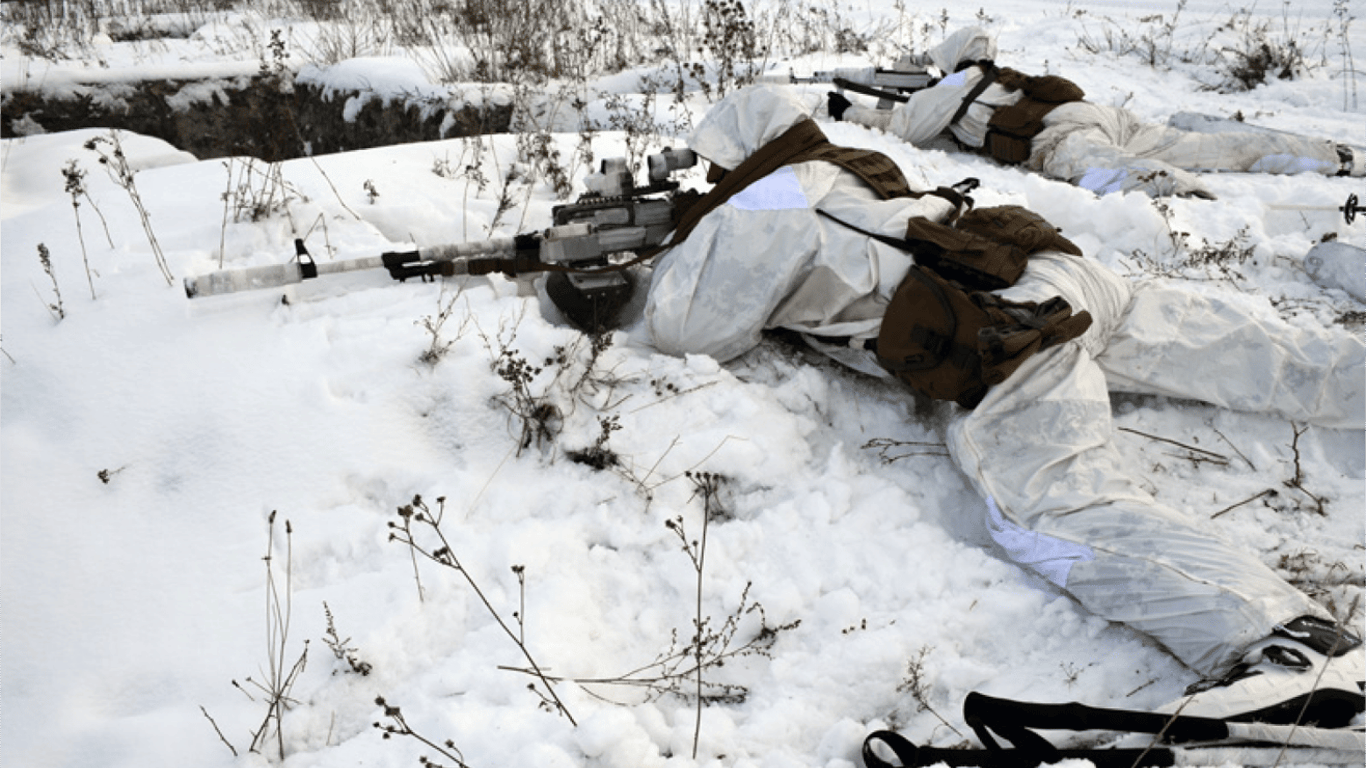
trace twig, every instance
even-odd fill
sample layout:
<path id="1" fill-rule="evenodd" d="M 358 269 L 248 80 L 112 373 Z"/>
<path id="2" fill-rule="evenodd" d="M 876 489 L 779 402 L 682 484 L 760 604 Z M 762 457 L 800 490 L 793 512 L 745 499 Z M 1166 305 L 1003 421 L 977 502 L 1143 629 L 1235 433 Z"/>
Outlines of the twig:
<path id="1" fill-rule="evenodd" d="M 675 435 L 669 446 L 658 458 L 645 475 L 644 477 L 639 480 L 639 487 L 644 491 L 646 496 L 650 496 L 651 489 L 646 488 L 645 484 L 654 473 L 658 469 L 659 465 L 676 446 L 682 436 Z"/>
<path id="2" fill-rule="evenodd" d="M 233 175 L 232 174 L 232 164 L 233 160 L 230 157 L 229 161 L 222 164 L 225 168 L 227 172 L 227 186 L 222 194 L 223 206 L 223 214 L 220 232 L 220 249 L 218 265 L 221 270 L 224 265 L 226 246 L 226 228 L 228 221 L 229 202 L 231 195 Z"/>
<path id="3" fill-rule="evenodd" d="M 1217 428 L 1211 427 L 1216 434 L 1237 453 L 1240 458 L 1242 458 L 1255 472 L 1257 469 L 1256 465 L 1244 454 Z"/>
<path id="4" fill-rule="evenodd" d="M 710 520 L 715 510 L 716 497 L 723 478 L 715 473 L 690 471 L 685 474 L 694 484 L 694 495 L 702 496 L 703 508 L 701 532 L 699 539 L 689 541 L 681 516 L 667 522 L 666 526 L 679 537 L 683 549 L 692 562 L 696 575 L 693 653 L 695 664 L 696 713 L 692 757 L 696 760 L 700 739 L 700 730 L 704 704 L 703 693 L 703 679 L 705 643 L 704 638 L 708 619 L 703 618 L 703 586 L 706 548 Z"/>
<path id="5" fill-rule="evenodd" d="M 286 538 L 285 594 L 282 601 L 273 568 L 274 524 L 277 512 L 272 511 L 269 517 L 269 532 L 267 554 L 262 558 L 266 564 L 267 677 L 266 685 L 248 678 L 267 698 L 267 712 L 261 724 L 254 733 L 249 751 L 256 752 L 266 741 L 272 720 L 275 724 L 277 749 L 282 762 L 285 758 L 282 723 L 283 714 L 291 702 L 289 692 L 306 665 L 308 641 L 304 640 L 304 650 L 287 672 L 284 666 L 292 611 L 292 525 L 287 519 L 285 524 Z M 245 689 L 234 680 L 233 684 L 251 698 Z"/>
<path id="6" fill-rule="evenodd" d="M 63 168 L 62 172 L 66 180 L 65 190 L 70 194 L 78 236 L 92 299 L 97 299 L 90 267 L 79 214 L 80 199 L 82 195 L 88 197 L 83 181 L 85 173 L 79 169 L 77 161 L 73 159 Z"/>
<path id="7" fill-rule="evenodd" d="M 512 447 L 505 455 L 477 492 L 468 503 L 466 509 L 473 509 L 478 505 L 483 496 L 508 460 L 512 458 L 517 451 L 516 447 Z"/>
<path id="8" fill-rule="evenodd" d="M 1298 443 L 1299 439 L 1307 428 L 1303 429 L 1296 425 L 1292 425 L 1292 430 L 1293 434 L 1291 447 L 1293 451 L 1295 472 L 1294 477 L 1286 483 L 1294 487 L 1300 486 L 1303 480 L 1303 471 L 1300 460 L 1301 458 Z"/>
<path id="9" fill-rule="evenodd" d="M 898 691 L 910 693 L 917 703 L 919 710 L 931 712 L 938 720 L 961 738 L 963 734 L 934 709 L 928 702 L 931 686 L 924 680 L 924 660 L 933 648 L 928 645 L 922 645 L 915 658 L 907 662 L 907 678 L 896 687 Z"/>
<path id="10" fill-rule="evenodd" d="M 311 153 L 307 156 L 334 194 L 338 202 L 356 221 L 361 219 L 345 202 L 335 185 L 314 156 Z M 289 118 L 290 124 L 301 146 L 306 146 L 308 142 L 304 138 L 296 120 L 293 110 L 286 109 L 286 113 Z"/>
<path id="11" fill-rule="evenodd" d="M 421 581 L 419 568 L 417 558 L 417 548 L 410 546 L 410 556 L 412 565 L 420 603 L 425 602 L 425 591 Z"/>
<path id="12" fill-rule="evenodd" d="M 234 746 L 228 741 L 217 724 L 201 704 L 200 709 L 204 716 L 209 720 L 220 739 L 230 750 L 235 757 L 239 755 Z"/>
<path id="13" fill-rule="evenodd" d="M 1132 697 L 1139 692 L 1159 681 L 1158 678 L 1152 678 L 1126 694 L 1126 698 Z"/>
<path id="14" fill-rule="evenodd" d="M 1165 452 L 1162 455 L 1171 457 L 1176 459 L 1189 461 L 1197 465 L 1205 462 L 1213 464 L 1217 466 L 1228 466 L 1228 459 L 1208 457 L 1197 455 L 1184 455 Z"/>
<path id="15" fill-rule="evenodd" d="M 373 665 L 358 658 L 357 649 L 350 647 L 350 637 L 343 639 L 336 628 L 335 618 L 327 602 L 323 600 L 323 606 L 327 627 L 323 638 L 325 643 L 333 653 L 336 660 L 348 662 L 349 670 L 362 676 L 368 676 L 373 670 Z"/>
<path id="16" fill-rule="evenodd" d="M 511 569 L 517 578 L 519 586 L 519 609 L 514 615 L 517 621 L 519 630 L 518 637 L 519 642 L 524 644 L 525 640 L 525 619 L 526 591 L 525 566 L 520 565 L 513 565 Z"/>
<path id="17" fill-rule="evenodd" d="M 728 442 L 732 439 L 745 439 L 734 435 L 727 435 L 707 454 L 692 465 L 693 469 L 707 462 L 714 455 Z M 641 487 L 645 489 L 647 494 L 655 489 L 675 480 L 681 477 L 689 475 L 693 470 L 690 469 L 683 472 L 664 479 L 647 488 L 643 484 L 641 480 Z M 672 449 L 679 440 L 676 436 L 670 447 L 665 453 Z M 663 455 L 659 458 L 662 462 Z M 653 467 L 650 472 L 653 473 L 654 469 Z M 657 461 L 655 467 L 659 466 Z"/>
<path id="18" fill-rule="evenodd" d="M 695 627 L 697 632 L 695 657 L 697 665 L 696 685 L 697 699 L 697 714 L 695 725 L 692 758 L 696 759 L 700 736 L 703 703 L 702 696 L 703 684 L 702 661 L 703 657 L 702 638 L 704 623 L 702 615 L 702 602 L 705 555 L 712 507 L 720 480 L 718 476 L 709 473 L 694 477 L 696 487 L 703 497 L 703 522 L 700 542 L 697 547 L 695 560 L 696 572 L 696 610 Z"/>
<path id="19" fill-rule="evenodd" d="M 766 656 L 780 633 L 800 626 L 800 620 L 777 626 L 768 625 L 762 606 L 748 598 L 751 585 L 747 584 L 736 609 L 726 620 L 718 631 L 708 632 L 703 639 L 704 649 L 702 667 L 704 671 L 723 666 L 733 659 L 756 655 Z M 612 701 L 592 690 L 589 686 L 606 685 L 646 689 L 650 701 L 664 693 L 686 698 L 684 687 L 695 679 L 698 673 L 697 665 L 685 663 L 696 659 L 697 651 L 691 644 L 684 648 L 678 648 L 676 630 L 670 648 L 651 662 L 625 673 L 611 677 L 572 678 L 547 676 L 552 682 L 569 682 L 582 687 L 587 693 L 605 701 Z M 707 701 L 741 701 L 748 691 L 742 686 L 703 681 L 709 691 L 702 697 Z M 732 647 L 741 620 L 747 613 L 759 612 L 760 626 L 753 636 L 740 645 Z M 500 665 L 499 669 L 530 675 L 535 675 L 534 670 Z"/>
<path id="20" fill-rule="evenodd" d="M 680 390 L 674 389 L 670 390 L 668 395 L 652 402 L 639 406 L 628 413 L 633 414 L 658 405 L 669 400 L 715 385 L 716 381 L 707 382 L 685 389 Z"/>
<path id="21" fill-rule="evenodd" d="M 1185 707 L 1191 701 L 1191 697 L 1187 697 L 1170 716 L 1163 725 L 1144 746 L 1138 757 L 1133 762 L 1134 768 L 1144 765 L 1144 759 L 1150 751 L 1157 747 L 1165 739 L 1167 731 L 1177 721 Z"/>
<path id="22" fill-rule="evenodd" d="M 571 725 L 577 726 L 577 722 L 555 691 L 550 680 L 544 673 L 516 632 L 511 629 L 491 603 L 481 588 L 456 556 L 440 526 L 444 513 L 445 497 L 437 497 L 438 509 L 434 514 L 420 496 L 415 496 L 411 504 L 399 508 L 398 513 L 402 523 L 389 522 L 390 540 L 407 544 L 412 550 L 435 563 L 453 569 L 461 574 L 498 625 L 517 646 L 547 690 L 556 709 L 570 721 Z M 436 535 L 441 546 L 430 552 L 417 543 L 411 525 L 414 520 L 425 525 Z"/>
<path id="23" fill-rule="evenodd" d="M 394 721 L 394 725 L 384 725 L 378 722 L 372 725 L 383 732 L 383 738 L 387 739 L 394 735 L 409 736 L 435 750 L 447 759 L 452 760 L 458 768 L 469 768 L 453 741 L 447 740 L 444 747 L 419 734 L 410 727 L 403 716 L 399 707 L 388 704 L 383 697 L 377 697 L 375 703 L 383 708 L 385 716 Z M 436 764 L 424 757 L 419 760 L 423 765 L 439 768 Z"/>
<path id="24" fill-rule="evenodd" d="M 129 164 L 116 130 L 111 130 L 107 136 L 98 136 L 86 142 L 85 148 L 99 154 L 99 162 L 104 165 L 111 179 L 125 190 L 139 215 L 139 219 L 160 271 L 169 286 L 174 284 L 174 279 L 165 256 L 152 228 L 151 217 L 142 200 L 136 186 L 135 177 L 136 173 Z M 106 142 L 113 148 L 107 152 L 101 146 Z"/>
<path id="25" fill-rule="evenodd" d="M 1211 519 L 1215 519 L 1232 510 L 1261 498 L 1268 496 L 1274 496 L 1279 493 L 1273 488 L 1268 488 L 1253 496 L 1229 506 L 1211 515 Z"/>
<path id="26" fill-rule="evenodd" d="M 924 456 L 945 457 L 949 456 L 946 444 L 941 442 L 902 441 L 888 438 L 876 438 L 869 441 L 862 446 L 865 449 L 877 449 L 881 460 L 884 464 L 890 464 L 901 459 L 916 456 Z M 908 446 L 938 450 L 912 451 L 897 455 L 891 455 L 891 449 Z"/>
<path id="27" fill-rule="evenodd" d="M 1166 443 L 1177 446 L 1192 452 L 1202 454 L 1227 464 L 1228 460 L 1226 456 L 1210 451 L 1192 446 L 1167 438 L 1142 432 L 1138 430 L 1125 427 L 1118 427 L 1118 430 L 1138 435 L 1152 440 Z"/>
<path id="28" fill-rule="evenodd" d="M 1292 425 L 1293 435 L 1292 444 L 1295 472 L 1294 477 L 1284 483 L 1287 487 L 1299 490 L 1315 502 L 1316 506 L 1316 512 L 1322 516 L 1328 516 L 1325 507 L 1325 501 L 1308 490 L 1303 484 L 1304 477 L 1300 453 L 1298 445 L 1299 439 L 1307 429 Z"/>
<path id="29" fill-rule="evenodd" d="M 56 277 L 52 267 L 50 251 L 44 243 L 38 243 L 37 249 L 41 266 L 51 280 L 56 300 L 55 304 L 44 303 L 53 317 L 59 321 L 65 318 L 64 307 Z M 34 285 L 35 292 L 42 301 L 42 295 Z"/>

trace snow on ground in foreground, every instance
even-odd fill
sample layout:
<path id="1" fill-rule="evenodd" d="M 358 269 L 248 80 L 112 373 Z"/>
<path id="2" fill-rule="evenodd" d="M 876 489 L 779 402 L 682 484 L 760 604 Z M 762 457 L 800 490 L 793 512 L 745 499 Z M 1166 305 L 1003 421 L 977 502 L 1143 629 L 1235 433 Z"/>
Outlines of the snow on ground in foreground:
<path id="1" fill-rule="evenodd" d="M 578 727 L 540 707 L 522 656 L 459 572 L 414 560 L 389 534 L 398 509 L 419 493 L 434 510 L 444 495 L 444 529 L 456 558 L 551 676 L 616 679 L 689 642 L 697 609 L 697 574 L 669 520 L 700 536 L 704 503 L 688 471 L 723 474 L 703 570 L 700 608 L 714 630 L 736 615 L 732 651 L 781 626 L 768 652 L 733 659 L 704 678 L 740 697 L 704 708 L 696 765 L 851 766 L 868 731 L 891 725 L 919 743 L 957 745 L 970 735 L 958 712 L 966 692 L 1145 709 L 1172 699 L 1195 677 L 1136 634 L 1093 617 L 997 557 L 981 526 L 982 504 L 939 447 L 939 425 L 891 389 L 773 340 L 731 365 L 656 355 L 637 331 L 619 333 L 586 376 L 587 343 L 517 283 L 500 279 L 397 284 L 372 271 L 282 289 L 188 301 L 179 281 L 218 269 L 284 262 L 302 235 L 319 261 L 484 237 L 516 149 L 513 136 L 494 137 L 483 161 L 490 189 L 433 170 L 473 162 L 472 143 L 454 139 L 284 162 L 288 209 L 256 222 L 225 220 L 222 195 L 242 163 L 199 162 L 154 139 L 121 137 L 174 281 L 163 279 L 132 204 L 82 147 L 95 130 L 3 142 L 3 446 L 4 762 L 15 766 L 261 765 L 266 757 L 244 754 L 267 709 L 256 688 L 271 668 L 267 563 L 289 601 L 283 667 L 308 651 L 283 722 L 288 766 L 413 765 L 420 754 L 450 762 L 412 738 L 381 739 L 381 695 L 425 738 L 455 743 L 469 766 L 691 766 L 696 709 L 687 699 L 620 685 L 555 685 Z M 1275 204 L 1337 206 L 1362 183 L 1336 178 L 1223 175 L 1207 179 L 1219 201 L 1168 200 L 1170 223 L 1145 196 L 1103 197 L 971 157 L 913 150 L 878 133 L 824 123 L 833 141 L 886 151 L 925 186 L 980 177 L 979 204 L 1026 204 L 1059 225 L 1092 256 L 1137 279 L 1149 260 L 1197 290 L 1219 292 L 1302 325 L 1343 323 L 1360 333 L 1362 304 L 1309 282 L 1298 261 L 1324 235 L 1366 244 L 1366 222 L 1348 226 L 1335 213 L 1275 210 Z M 1361 593 L 1366 457 L 1361 431 L 1296 430 L 1281 420 L 1155 398 L 1116 398 L 1119 447 L 1158 497 L 1307 585 L 1341 612 Z M 1231 96 L 1204 91 L 1190 68 L 1159 70 L 1075 46 L 1082 19 L 1022 0 L 991 11 L 1007 63 L 1075 78 L 1095 100 L 1126 105 L 1153 122 L 1181 110 L 1217 113 L 1366 146 L 1360 108 L 1343 111 L 1343 83 L 1326 71 Z M 556 406 L 559 436 L 518 451 L 522 423 L 505 405 L 511 385 L 491 369 L 501 352 L 547 367 L 530 384 Z M 1181 268 L 1169 232 L 1191 232 L 1192 244 L 1240 242 L 1251 254 L 1231 278 L 1217 268 Z M 498 235 L 536 229 L 548 222 L 553 192 L 537 185 L 499 222 Z M 113 246 L 88 201 L 78 210 L 94 293 L 60 169 L 78 159 Z M 621 463 L 601 472 L 567 458 L 603 436 L 602 418 L 617 419 L 606 443 Z M 327 647 L 324 605 L 369 675 L 361 676 Z M 438 336 L 450 349 L 434 366 L 419 359 L 434 341 L 422 323 L 454 307 Z M 596 158 L 624 154 L 625 135 L 601 131 L 591 145 Z M 66 318 L 53 317 L 53 284 L 38 260 L 38 244 L 48 247 Z M 821 56 L 790 63 L 814 69 L 856 61 Z M 1299 474 L 1327 511 L 1284 483 Z M 567 159 L 580 136 L 557 136 Z M 234 759 L 205 712 L 241 754 Z"/>

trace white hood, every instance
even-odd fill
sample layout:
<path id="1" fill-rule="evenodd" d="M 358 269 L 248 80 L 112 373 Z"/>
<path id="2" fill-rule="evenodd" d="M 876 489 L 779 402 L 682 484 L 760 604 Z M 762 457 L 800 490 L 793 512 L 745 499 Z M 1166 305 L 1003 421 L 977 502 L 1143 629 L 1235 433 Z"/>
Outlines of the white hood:
<path id="1" fill-rule="evenodd" d="M 979 27 L 968 27 L 957 31 L 948 37 L 940 44 L 928 52 L 934 65 L 946 74 L 953 73 L 961 61 L 995 60 L 997 53 L 997 46 L 994 38 L 985 30 Z"/>
<path id="2" fill-rule="evenodd" d="M 786 87 L 758 85 L 744 88 L 727 96 L 710 109 L 695 129 L 687 145 L 704 159 L 727 170 L 733 170 L 760 147 L 781 135 L 803 120 L 810 118 L 819 105 L 820 97 L 812 94 L 803 96 Z"/>

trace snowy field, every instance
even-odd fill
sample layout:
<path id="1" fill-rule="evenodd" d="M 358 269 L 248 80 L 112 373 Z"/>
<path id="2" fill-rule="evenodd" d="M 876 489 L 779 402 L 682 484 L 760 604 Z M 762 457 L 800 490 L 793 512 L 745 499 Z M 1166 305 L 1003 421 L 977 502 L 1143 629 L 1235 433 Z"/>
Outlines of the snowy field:
<path id="1" fill-rule="evenodd" d="M 526 284 L 497 277 L 397 283 L 378 270 L 323 278 L 287 288 L 187 299 L 184 278 L 289 260 L 297 236 L 321 262 L 541 229 L 560 200 L 513 135 L 405 145 L 265 165 L 195 158 L 150 137 L 118 135 L 164 268 L 132 197 L 98 162 L 110 132 L 93 129 L 3 141 L 0 487 L 3 702 L 0 762 L 19 767 L 413 766 L 423 755 L 439 765 L 633 768 L 855 766 L 864 735 L 884 726 L 936 747 L 973 742 L 959 710 L 966 693 L 1150 709 L 1175 698 L 1196 676 L 1134 632 L 1100 619 L 998 557 L 982 526 L 983 505 L 942 449 L 942 413 L 916 413 L 900 392 L 775 339 L 732 364 L 659 355 L 634 325 L 595 349 Z M 1366 219 L 1350 225 L 1335 210 L 1363 181 L 1317 176 L 1211 175 L 1216 201 L 1104 196 L 969 156 L 916 150 L 884 135 L 830 120 L 815 115 L 834 142 L 885 151 L 924 187 L 979 177 L 978 205 L 1018 203 L 1044 214 L 1093 257 L 1136 279 L 1173 280 L 1301 325 L 1363 330 L 1366 305 L 1308 279 L 1300 260 L 1325 237 L 1366 246 Z M 1363 431 L 1320 429 L 1168 399 L 1115 397 L 1118 445 L 1157 498 L 1258 556 L 1360 629 L 1366 472 Z M 1298 29 L 1313 65 L 1301 77 L 1229 94 L 1207 88 L 1220 78 L 1210 66 L 1173 59 L 1152 67 L 1138 55 L 1079 42 L 1155 30 L 1177 4 L 1011 0 L 952 11 L 947 28 L 982 22 L 999 35 L 1002 64 L 1071 77 L 1097 102 L 1124 105 L 1152 123 L 1189 110 L 1366 146 L 1366 112 L 1341 44 L 1366 62 L 1366 21 L 1342 28 L 1327 0 L 1259 8 L 1271 30 Z M 641 134 L 610 126 L 624 104 L 656 110 L 648 151 L 683 144 L 708 95 L 641 97 L 638 69 L 589 81 L 582 113 L 605 127 L 555 124 L 554 146 L 579 195 L 587 161 L 639 152 Z M 115 83 L 121 71 L 233 67 L 219 40 L 236 18 L 159 47 L 99 40 L 99 59 L 49 63 L 3 49 L 6 89 L 86 68 Z M 372 66 L 375 86 L 396 97 L 437 86 L 392 53 L 332 69 L 290 64 L 326 81 Z M 424 559 L 392 534 L 415 495 L 435 515 L 458 569 Z M 907 11 L 880 0 L 845 13 L 855 30 L 889 17 L 915 20 L 881 47 L 918 47 L 918 28 L 939 39 L 940 10 Z M 1202 0 L 1187 5 L 1167 41 L 1185 51 L 1214 36 L 1238 8 Z M 770 60 L 773 73 L 891 64 L 872 55 L 819 53 Z M 75 160 L 87 192 L 74 212 L 64 170 Z M 410 523 L 427 553 L 441 546 L 432 527 Z M 695 633 L 704 619 L 701 721 Z M 794 85 L 820 104 L 826 86 Z M 248 73 L 259 65 L 251 51 L 234 59 Z M 705 187 L 697 168 L 683 184 Z"/>

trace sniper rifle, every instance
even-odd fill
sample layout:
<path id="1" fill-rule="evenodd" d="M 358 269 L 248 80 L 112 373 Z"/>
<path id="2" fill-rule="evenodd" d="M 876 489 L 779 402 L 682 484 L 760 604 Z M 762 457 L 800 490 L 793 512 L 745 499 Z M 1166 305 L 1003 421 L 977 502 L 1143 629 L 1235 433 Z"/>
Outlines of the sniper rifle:
<path id="1" fill-rule="evenodd" d="M 790 68 L 787 75 L 767 74 L 759 77 L 758 82 L 774 84 L 809 84 L 813 83 L 832 84 L 840 91 L 848 90 L 878 98 L 878 109 L 890 109 L 894 104 L 907 101 L 910 94 L 930 86 L 937 80 L 932 71 L 927 65 L 929 59 L 924 55 L 905 54 L 890 68 L 864 67 L 838 68 L 827 71 L 817 71 L 805 76 L 799 76 Z"/>
<path id="2" fill-rule="evenodd" d="M 190 299 L 230 293 L 287 286 L 329 274 L 382 268 L 400 282 L 413 278 L 429 281 L 441 276 L 504 274 L 513 278 L 547 272 L 546 292 L 568 320 L 583 329 L 597 333 L 615 326 L 635 287 L 628 269 L 653 257 L 676 224 L 679 213 L 697 194 L 679 191 L 679 183 L 670 178 L 673 172 L 695 166 L 698 157 L 690 149 L 668 149 L 647 158 L 648 184 L 636 185 L 625 158 L 603 159 L 599 172 L 584 178 L 587 191 L 573 203 L 552 208 L 553 225 L 544 231 L 488 240 L 426 247 L 383 253 L 379 256 L 320 263 L 314 260 L 301 239 L 295 239 L 296 258 L 288 263 L 219 271 L 184 279 L 185 292 Z"/>

